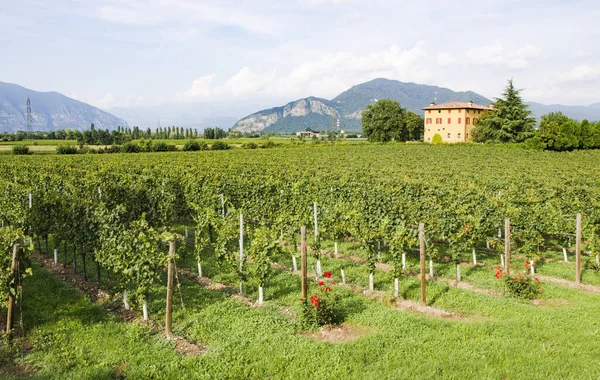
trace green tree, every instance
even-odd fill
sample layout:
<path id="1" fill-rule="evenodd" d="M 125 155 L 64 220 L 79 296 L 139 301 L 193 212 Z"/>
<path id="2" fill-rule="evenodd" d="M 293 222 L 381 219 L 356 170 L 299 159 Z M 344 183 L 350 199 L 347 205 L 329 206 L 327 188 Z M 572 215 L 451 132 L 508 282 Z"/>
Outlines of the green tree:
<path id="1" fill-rule="evenodd" d="M 388 142 L 393 140 L 400 141 L 407 141 L 409 137 L 408 130 L 406 124 L 406 115 L 407 111 L 396 101 L 389 99 L 381 99 L 375 103 L 368 105 L 366 110 L 362 114 L 362 128 L 369 141 L 374 142 Z"/>
<path id="2" fill-rule="evenodd" d="M 580 123 L 576 120 L 570 118 L 560 112 L 554 112 L 546 115 L 542 116 L 537 136 L 547 150 L 562 151 L 568 151 L 580 148 Z"/>
<path id="3" fill-rule="evenodd" d="M 423 141 L 424 129 L 424 118 L 421 116 L 411 111 L 407 111 L 405 117 L 405 122 L 408 134 L 408 140 L 413 141 Z"/>
<path id="4" fill-rule="evenodd" d="M 521 142 L 533 136 L 535 132 L 535 125 L 536 121 L 528 107 L 523 101 L 520 95 L 521 90 L 516 89 L 511 78 L 501 98 L 496 98 L 494 105 L 495 110 L 486 113 L 477 121 L 476 126 L 473 130 L 473 140 L 476 142 L 499 142 L 504 143 Z"/>

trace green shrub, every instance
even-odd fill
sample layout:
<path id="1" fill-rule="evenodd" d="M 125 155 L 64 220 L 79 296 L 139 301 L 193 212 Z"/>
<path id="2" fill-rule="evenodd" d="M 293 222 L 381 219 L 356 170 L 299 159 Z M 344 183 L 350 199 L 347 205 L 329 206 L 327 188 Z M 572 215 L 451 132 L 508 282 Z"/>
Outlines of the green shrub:
<path id="1" fill-rule="evenodd" d="M 157 141 L 152 144 L 152 151 L 157 152 L 165 152 L 169 150 L 169 147 L 167 143 L 163 141 Z"/>
<path id="2" fill-rule="evenodd" d="M 539 282 L 539 279 L 530 275 L 529 272 L 521 273 L 514 275 L 509 275 L 503 272 L 501 267 L 498 266 L 494 268 L 498 271 L 495 276 L 498 279 L 502 278 L 504 280 L 506 292 L 515 297 L 528 300 L 532 300 L 538 297 L 543 291 Z M 525 265 L 526 269 L 529 269 L 529 261 Z"/>
<path id="3" fill-rule="evenodd" d="M 432 144 L 442 144 L 443 142 L 441 135 L 438 133 L 437 133 L 433 136 L 432 140 Z"/>
<path id="4" fill-rule="evenodd" d="M 140 148 L 140 151 L 147 152 L 152 152 L 153 150 L 153 143 L 151 139 L 147 140 L 143 139 L 140 139 L 137 144 Z"/>
<path id="5" fill-rule="evenodd" d="M 250 143 L 242 144 L 242 148 L 245 149 L 257 149 L 259 145 L 254 142 L 248 142 Z"/>
<path id="6" fill-rule="evenodd" d="M 12 149 L 12 153 L 15 155 L 28 155 L 33 153 L 31 151 L 30 153 L 29 147 L 25 145 L 14 145 Z"/>
<path id="7" fill-rule="evenodd" d="M 340 295 L 337 293 L 335 283 L 331 279 L 331 272 L 324 272 L 324 279 L 318 283 L 319 288 L 316 294 L 310 296 L 308 300 L 300 299 L 303 304 L 303 311 L 301 315 L 301 324 L 306 328 L 313 328 L 325 325 L 334 325 L 342 323 L 345 317 L 345 314 L 339 305 L 341 300 Z"/>
<path id="8" fill-rule="evenodd" d="M 112 145 L 110 146 L 105 148 L 105 153 L 120 153 L 121 151 L 121 146 L 119 145 Z"/>
<path id="9" fill-rule="evenodd" d="M 260 146 L 262 147 L 260 148 L 271 148 L 276 146 L 276 144 L 272 141 L 268 141 Z"/>
<path id="10" fill-rule="evenodd" d="M 123 144 L 121 148 L 121 152 L 124 153 L 139 153 L 141 150 L 140 146 L 132 142 L 128 142 L 124 144 Z"/>
<path id="11" fill-rule="evenodd" d="M 76 154 L 78 153 L 78 149 L 76 146 L 70 145 L 59 145 L 56 149 L 56 154 L 65 154 L 69 155 Z"/>
<path id="12" fill-rule="evenodd" d="M 211 147 L 212 150 L 226 150 L 230 148 L 229 144 L 224 141 L 218 140 L 213 143 Z"/>
<path id="13" fill-rule="evenodd" d="M 187 140 L 183 147 L 184 152 L 185 151 L 193 151 L 208 150 L 209 148 L 207 142 L 202 140 L 201 141 L 195 140 Z"/>

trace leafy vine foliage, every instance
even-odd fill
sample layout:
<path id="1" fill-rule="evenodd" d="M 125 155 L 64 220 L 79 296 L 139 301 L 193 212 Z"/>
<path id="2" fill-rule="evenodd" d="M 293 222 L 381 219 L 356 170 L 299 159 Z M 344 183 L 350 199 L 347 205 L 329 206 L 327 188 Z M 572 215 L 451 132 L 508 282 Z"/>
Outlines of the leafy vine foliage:
<path id="1" fill-rule="evenodd" d="M 160 274 L 169 262 L 169 254 L 165 247 L 166 235 L 150 226 L 146 220 L 144 213 L 139 220 L 127 221 L 124 206 L 119 206 L 111 211 L 99 209 L 98 219 L 105 221 L 100 227 L 100 244 L 96 251 L 96 258 L 101 265 L 115 273 L 121 289 L 134 289 L 134 294 L 140 299 L 145 299 L 150 288 L 158 279 Z"/>
<path id="2" fill-rule="evenodd" d="M 320 239 L 340 241 L 349 236 L 359 239 L 370 252 L 368 264 L 372 271 L 375 265 L 378 242 L 388 242 L 396 276 L 401 275 L 401 254 L 417 246 L 416 228 L 420 222 L 425 224 L 428 255 L 435 255 L 436 249 L 449 246 L 456 262 L 477 243 L 488 241 L 500 251 L 502 242 L 497 236 L 505 218 L 510 217 L 513 247 L 529 257 L 537 255 L 538 246 L 550 236 L 566 244 L 575 230 L 575 213 L 583 212 L 584 240 L 597 243 L 600 215 L 597 158 L 594 152 L 571 152 L 578 159 L 565 160 L 563 155 L 484 146 L 430 146 L 407 144 L 403 145 L 342 146 L 329 149 L 299 148 L 255 151 L 233 150 L 210 156 L 203 153 L 174 155 L 164 162 L 155 155 L 67 156 L 33 156 L 0 158 L 0 222 L 11 231 L 20 231 L 22 238 L 51 236 L 56 246 L 66 244 L 69 251 L 92 258 L 100 267 L 114 273 L 118 287 L 131 289 L 142 296 L 165 268 L 168 251 L 163 234 L 181 223 L 194 224 L 196 260 L 201 261 L 209 254 L 215 254 L 219 265 L 233 267 L 242 282 L 251 274 L 258 279 L 269 279 L 269 270 L 258 270 L 255 265 L 273 255 L 272 244 L 283 231 L 284 240 L 297 241 L 299 226 L 312 226 L 312 202 L 319 204 L 319 239 L 309 242 L 317 256 L 324 243 Z M 248 249 L 241 264 L 239 254 L 239 214 L 244 214 L 244 248 Z M 223 216 L 219 194 L 226 199 L 226 210 Z M 6 273 L 7 260 L 3 259 L 0 271 Z M 28 204 L 28 194 L 32 194 L 32 208 Z M 3 229 L 2 236 L 13 233 Z"/>

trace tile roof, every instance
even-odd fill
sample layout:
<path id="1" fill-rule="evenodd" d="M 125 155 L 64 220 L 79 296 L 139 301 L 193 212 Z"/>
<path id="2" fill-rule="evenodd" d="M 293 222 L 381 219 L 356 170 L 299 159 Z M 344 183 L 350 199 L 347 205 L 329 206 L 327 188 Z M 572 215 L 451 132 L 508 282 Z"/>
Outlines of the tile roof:
<path id="1" fill-rule="evenodd" d="M 493 106 L 484 106 L 480 105 L 470 102 L 449 102 L 451 103 L 438 104 L 432 103 L 430 106 L 422 108 L 424 110 L 429 110 L 450 109 L 466 109 L 489 110 L 494 110 Z"/>

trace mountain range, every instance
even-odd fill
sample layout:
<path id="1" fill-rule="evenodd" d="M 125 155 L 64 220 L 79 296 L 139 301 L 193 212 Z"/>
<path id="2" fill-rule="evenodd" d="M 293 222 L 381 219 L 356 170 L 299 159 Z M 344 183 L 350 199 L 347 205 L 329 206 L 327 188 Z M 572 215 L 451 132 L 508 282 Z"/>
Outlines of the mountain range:
<path id="1" fill-rule="evenodd" d="M 98 108 L 68 97 L 56 92 L 40 92 L 31 90 L 15 84 L 0 82 L 0 132 L 27 131 L 26 102 L 28 97 L 31 101 L 32 129 L 36 131 L 46 131 L 71 128 L 81 130 L 88 129 L 92 123 L 99 129 L 114 129 L 119 126 L 128 127 L 128 122 Z"/>
<path id="2" fill-rule="evenodd" d="M 202 129 L 208 127 L 232 128 L 244 132 L 294 132 L 310 128 L 314 130 L 328 130 L 336 127 L 339 119 L 339 129 L 349 131 L 361 131 L 361 113 L 366 107 L 379 99 L 388 98 L 396 100 L 407 109 L 421 115 L 421 109 L 434 100 L 439 104 L 454 101 L 471 101 L 484 105 L 491 103 L 490 99 L 471 91 L 456 92 L 447 88 L 383 79 L 376 79 L 353 87 L 330 100 L 317 97 L 303 98 L 279 107 L 269 108 L 239 119 L 243 115 L 264 107 L 266 103 L 260 100 L 171 104 L 150 107 L 114 108 L 103 110 L 55 92 L 38 92 L 13 84 L 0 82 L 0 132 L 12 132 L 26 129 L 26 99 L 30 97 L 32 108 L 32 130 L 44 131 L 68 128 L 82 130 L 87 129 L 93 122 L 96 128 L 113 130 L 119 126 L 125 127 L 137 125 L 142 129 L 171 126 Z M 552 112 L 562 112 L 568 116 L 579 120 L 586 119 L 593 121 L 600 121 L 600 103 L 583 106 L 546 105 L 530 102 L 529 106 L 536 117 Z"/>
<path id="3" fill-rule="evenodd" d="M 292 132 L 304 130 L 308 128 L 315 130 L 327 130 L 337 127 L 337 120 L 341 130 L 352 131 L 361 131 L 361 113 L 369 105 L 380 99 L 386 98 L 397 100 L 403 107 L 420 115 L 422 114 L 422 109 L 434 100 L 439 104 L 456 101 L 461 102 L 472 101 L 477 104 L 488 105 L 493 101 L 472 91 L 457 92 L 441 87 L 411 83 L 407 83 L 381 78 L 354 86 L 331 100 L 313 97 L 304 98 L 294 101 L 282 106 L 259 111 L 241 119 L 234 125 L 234 129 L 243 132 Z M 536 117 L 552 112 L 561 112 L 575 119 L 595 121 L 600 120 L 600 103 L 584 106 L 545 105 L 537 103 L 528 103 L 533 113 Z"/>

